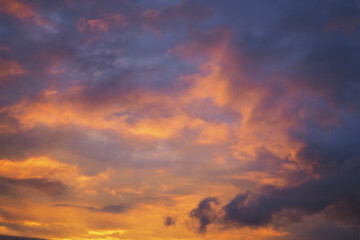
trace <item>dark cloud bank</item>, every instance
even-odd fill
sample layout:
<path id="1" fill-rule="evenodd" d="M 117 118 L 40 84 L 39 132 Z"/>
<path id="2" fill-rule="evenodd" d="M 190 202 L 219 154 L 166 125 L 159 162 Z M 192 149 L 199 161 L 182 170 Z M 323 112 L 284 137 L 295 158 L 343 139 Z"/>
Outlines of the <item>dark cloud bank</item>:
<path id="1" fill-rule="evenodd" d="M 189 213 L 190 217 L 198 222 L 198 231 L 204 233 L 210 224 L 218 225 L 223 228 L 234 227 L 245 227 L 282 226 L 301 221 L 305 217 L 320 214 L 327 219 L 343 225 L 341 236 L 345 239 L 359 239 L 360 213 L 360 122 L 359 101 L 360 97 L 359 52 L 359 26 L 346 32 L 340 27 L 329 30 L 329 24 L 345 19 L 360 19 L 360 3 L 355 1 L 313 1 L 291 2 L 273 1 L 267 2 L 258 1 L 243 6 L 248 12 L 238 16 L 229 9 L 229 5 L 224 4 L 217 10 L 229 13 L 228 17 L 239 27 L 244 19 L 249 18 L 249 14 L 258 12 L 258 17 L 249 23 L 249 32 L 244 31 L 237 36 L 242 55 L 247 59 L 245 73 L 254 79 L 265 79 L 273 73 L 285 72 L 288 84 L 293 85 L 305 93 L 305 97 L 294 104 L 298 106 L 306 102 L 307 116 L 296 121 L 305 126 L 300 132 L 295 126 L 288 129 L 290 138 L 303 142 L 304 146 L 296 154 L 299 164 L 309 168 L 307 180 L 284 187 L 264 186 L 254 193 L 250 191 L 238 194 L 218 211 L 214 206 L 219 204 L 219 200 L 213 197 L 204 199 Z M 325 232 L 332 232 L 331 226 L 313 233 L 313 239 L 335 239 Z M 316 117 L 324 111 L 337 119 L 336 123 L 325 124 Z M 277 98 L 281 100 L 281 93 L 273 92 L 271 99 Z M 262 15 L 265 4 L 269 7 Z M 260 32 L 256 34 L 252 33 L 256 28 Z M 275 18 L 271 13 L 279 14 Z"/>
<path id="2" fill-rule="evenodd" d="M 342 223 L 350 227 L 359 227 L 360 223 L 360 197 L 359 184 L 360 180 L 359 173 L 359 157 L 348 161 L 337 168 L 337 174 L 329 174 L 322 176 L 317 179 L 313 178 L 297 186 L 278 188 L 271 186 L 264 186 L 258 193 L 248 192 L 236 195 L 230 202 L 223 206 L 220 212 L 216 210 L 212 207 L 219 204 L 218 198 L 207 198 L 200 202 L 199 205 L 190 212 L 190 217 L 199 221 L 199 232 L 204 233 L 210 224 L 219 224 L 226 228 L 229 227 L 262 227 L 270 225 L 275 226 L 301 221 L 302 217 L 322 213 L 325 217 Z"/>

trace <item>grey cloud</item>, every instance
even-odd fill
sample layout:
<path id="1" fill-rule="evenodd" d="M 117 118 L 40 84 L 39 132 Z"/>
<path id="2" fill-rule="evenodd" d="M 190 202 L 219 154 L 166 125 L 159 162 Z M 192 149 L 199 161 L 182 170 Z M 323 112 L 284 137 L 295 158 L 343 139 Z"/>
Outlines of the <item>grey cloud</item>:
<path id="1" fill-rule="evenodd" d="M 35 190 L 41 192 L 50 196 L 61 196 L 65 195 L 68 191 L 68 187 L 60 181 L 51 181 L 47 179 L 43 178 L 32 178 L 18 179 L 12 178 L 0 177 L 0 195 L 16 195 L 20 193 L 22 188 L 26 188 Z"/>
<path id="2" fill-rule="evenodd" d="M 113 205 L 109 205 L 99 208 L 88 206 L 83 206 L 67 204 L 55 204 L 51 206 L 54 207 L 70 207 L 74 208 L 85 209 L 90 211 L 101 212 L 111 213 L 118 214 L 123 213 L 129 210 L 132 207 L 129 205 L 123 204 Z"/>
<path id="3" fill-rule="evenodd" d="M 199 224 L 198 230 L 201 234 L 202 233 L 206 232 L 207 228 L 208 225 L 212 223 L 218 219 L 217 213 L 213 207 L 213 205 L 217 205 L 219 204 L 219 200 L 217 198 L 213 197 L 208 197 L 210 198 L 206 198 L 199 203 L 197 207 L 193 209 L 190 213 L 190 217 L 194 219 L 198 220 Z"/>
<path id="4" fill-rule="evenodd" d="M 337 203 L 342 203 L 348 206 L 352 206 L 351 210 L 351 214 L 356 224 L 360 223 L 359 219 L 360 213 L 359 206 L 354 205 L 353 202 L 360 202 L 360 194 L 353 188 L 359 183 L 360 177 L 351 176 L 340 179 L 336 178 L 325 178 L 318 180 L 312 180 L 298 186 L 281 189 L 276 189 L 272 188 L 266 189 L 262 194 L 254 194 L 248 193 L 238 195 L 229 203 L 224 207 L 226 214 L 225 221 L 235 223 L 241 226 L 265 226 L 269 224 L 274 220 L 276 215 L 288 210 L 295 211 L 299 220 L 302 215 L 320 213 L 330 206 Z"/>

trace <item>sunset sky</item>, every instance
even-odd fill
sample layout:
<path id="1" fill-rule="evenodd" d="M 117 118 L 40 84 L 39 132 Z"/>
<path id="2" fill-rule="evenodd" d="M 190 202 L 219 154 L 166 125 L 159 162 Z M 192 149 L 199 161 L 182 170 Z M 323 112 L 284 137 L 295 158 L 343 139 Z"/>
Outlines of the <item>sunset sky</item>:
<path id="1" fill-rule="evenodd" d="M 211 1 L 171 0 L 87 0 L 0 0 L 0 239 L 109 240 L 355 240 L 360 238 L 360 1 L 344 0 L 225 0 Z"/>

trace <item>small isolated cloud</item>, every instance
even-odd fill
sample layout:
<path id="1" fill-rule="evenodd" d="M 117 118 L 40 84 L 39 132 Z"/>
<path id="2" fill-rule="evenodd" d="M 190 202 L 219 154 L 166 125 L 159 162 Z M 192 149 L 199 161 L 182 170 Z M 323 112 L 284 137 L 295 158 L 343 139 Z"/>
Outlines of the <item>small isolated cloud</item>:
<path id="1" fill-rule="evenodd" d="M 177 217 L 175 216 L 166 216 L 162 217 L 164 218 L 164 224 L 167 228 L 168 227 L 172 226 L 176 224 L 176 221 Z"/>

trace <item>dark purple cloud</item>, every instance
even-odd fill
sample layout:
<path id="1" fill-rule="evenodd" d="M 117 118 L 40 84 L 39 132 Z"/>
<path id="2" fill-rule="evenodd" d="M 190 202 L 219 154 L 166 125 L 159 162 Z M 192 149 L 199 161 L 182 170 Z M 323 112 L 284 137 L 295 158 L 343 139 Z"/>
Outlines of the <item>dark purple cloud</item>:
<path id="1" fill-rule="evenodd" d="M 36 238 L 28 237 L 14 236 L 4 235 L 0 235 L 0 239 L 3 240 L 46 240 L 43 238 Z"/>
<path id="2" fill-rule="evenodd" d="M 18 179 L 12 178 L 0 177 L 0 184 L 1 188 L 0 193 L 1 195 L 6 196 L 16 195 L 21 192 L 21 188 L 26 188 L 38 191 L 45 194 L 49 196 L 62 196 L 68 193 L 68 186 L 59 181 L 53 181 L 43 178 L 30 178 Z"/>
<path id="3" fill-rule="evenodd" d="M 177 217 L 175 216 L 165 216 L 164 219 L 164 224 L 167 228 L 168 227 L 172 226 L 176 224 L 176 221 Z"/>
<path id="4" fill-rule="evenodd" d="M 117 214 L 123 213 L 129 210 L 132 207 L 129 205 L 125 204 L 109 205 L 99 208 L 88 206 L 82 206 L 67 204 L 54 204 L 53 207 L 71 207 L 75 208 L 84 209 L 91 211 L 100 212 L 110 213 Z"/>
<path id="5" fill-rule="evenodd" d="M 216 210 L 215 210 L 213 205 L 217 205 L 219 204 L 219 200 L 217 198 L 213 197 L 208 197 L 210 198 L 206 198 L 199 203 L 197 207 L 193 209 L 190 213 L 190 217 L 199 221 L 199 224 L 198 229 L 200 233 L 202 233 L 206 232 L 207 228 L 207 226 L 213 222 L 218 220 L 218 218 Z"/>
<path id="6" fill-rule="evenodd" d="M 302 133 L 298 133 L 297 137 L 302 137 L 306 144 L 297 154 L 303 165 L 310 166 L 311 170 L 317 176 L 296 185 L 288 187 L 281 187 L 265 186 L 257 193 L 248 192 L 243 194 L 239 194 L 231 201 L 223 207 L 225 215 L 221 223 L 225 225 L 244 227 L 244 226 L 257 227 L 266 226 L 272 224 L 276 225 L 284 219 L 289 222 L 298 221 L 304 216 L 322 213 L 327 217 L 351 226 L 352 225 L 358 226 L 360 223 L 360 193 L 359 189 L 360 179 L 359 175 L 360 169 L 359 163 L 360 159 L 359 147 L 360 143 L 358 139 L 359 123 L 358 119 L 352 119 L 344 122 L 338 126 L 334 126 L 329 129 L 313 129 L 309 128 L 308 132 Z M 211 208 L 206 199 L 198 205 L 206 205 L 206 211 L 196 210 L 196 217 L 200 222 L 200 226 L 205 226 L 211 223 L 219 223 L 216 217 L 209 218 L 207 212 Z M 265 155 L 261 155 L 265 161 L 268 157 Z M 204 230 L 204 227 L 200 227 L 200 229 Z"/>

